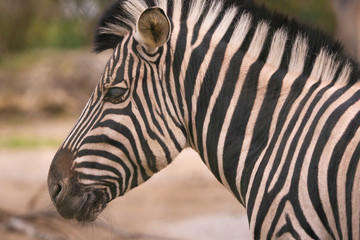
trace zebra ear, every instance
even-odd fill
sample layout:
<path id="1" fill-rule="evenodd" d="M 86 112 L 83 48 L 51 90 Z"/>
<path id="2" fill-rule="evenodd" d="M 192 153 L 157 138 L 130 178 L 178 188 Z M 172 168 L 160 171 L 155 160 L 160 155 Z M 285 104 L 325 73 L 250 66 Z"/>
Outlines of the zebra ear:
<path id="1" fill-rule="evenodd" d="M 158 49 L 157 48 L 163 45 L 168 41 L 170 34 L 170 23 L 168 18 L 162 9 L 157 7 L 149 8 L 142 13 L 137 23 L 137 32 L 135 37 L 146 49 L 150 54 Z"/>

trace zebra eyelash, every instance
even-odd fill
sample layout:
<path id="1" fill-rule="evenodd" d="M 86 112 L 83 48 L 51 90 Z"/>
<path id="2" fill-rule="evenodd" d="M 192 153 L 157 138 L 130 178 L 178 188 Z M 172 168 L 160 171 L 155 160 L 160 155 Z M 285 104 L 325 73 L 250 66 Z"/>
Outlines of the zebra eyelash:
<path id="1" fill-rule="evenodd" d="M 104 97 L 104 101 L 109 102 L 115 104 L 121 103 L 125 101 L 128 98 L 130 89 L 126 81 L 122 81 L 121 83 L 111 87 L 107 86 L 105 86 Z"/>
<path id="2" fill-rule="evenodd" d="M 104 97 L 104 101 L 114 103 L 112 104 L 117 104 L 125 101 L 127 96 L 126 94 L 128 91 L 128 89 L 117 87 L 113 87 L 115 88 L 109 88 Z"/>

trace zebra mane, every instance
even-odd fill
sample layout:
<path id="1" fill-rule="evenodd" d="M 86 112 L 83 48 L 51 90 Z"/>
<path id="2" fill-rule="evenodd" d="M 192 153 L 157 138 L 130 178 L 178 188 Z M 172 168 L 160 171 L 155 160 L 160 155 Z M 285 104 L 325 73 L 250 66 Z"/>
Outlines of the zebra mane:
<path id="1" fill-rule="evenodd" d="M 116 47 L 123 37 L 135 31 L 137 20 L 143 11 L 150 7 L 157 6 L 162 8 L 168 15 L 171 20 L 174 14 L 181 15 L 179 20 L 185 21 L 191 19 L 194 25 L 204 20 L 204 13 L 211 12 L 212 20 L 207 16 L 206 20 L 210 20 L 211 24 L 216 22 L 219 16 L 225 16 L 232 10 L 236 9 L 236 17 L 237 21 L 241 21 L 243 15 L 248 14 L 251 18 L 251 25 L 249 31 L 242 44 L 241 48 L 246 51 L 250 44 L 255 31 L 258 24 L 265 22 L 269 28 L 262 51 L 259 55 L 259 60 L 265 62 L 270 54 L 270 48 L 274 43 L 275 35 L 279 35 L 279 29 L 287 35 L 280 66 L 284 69 L 290 69 L 294 64 L 294 60 L 290 60 L 294 53 L 295 46 L 305 45 L 303 56 L 305 63 L 301 68 L 304 74 L 308 75 L 314 74 L 313 67 L 316 63 L 320 68 L 316 74 L 319 78 L 324 77 L 331 77 L 327 79 L 344 79 L 351 84 L 358 82 L 360 77 L 358 63 L 345 52 L 341 43 L 335 40 L 322 31 L 300 23 L 296 20 L 282 14 L 276 13 L 262 6 L 257 5 L 248 0 L 117 0 L 108 7 L 100 19 L 95 33 L 94 50 L 99 52 Z M 230 42 L 231 36 L 224 35 L 224 39 Z M 231 26 L 234 32 L 236 30 L 235 26 Z M 180 8 L 181 13 L 175 13 Z M 172 9 L 176 9 L 173 13 Z"/>

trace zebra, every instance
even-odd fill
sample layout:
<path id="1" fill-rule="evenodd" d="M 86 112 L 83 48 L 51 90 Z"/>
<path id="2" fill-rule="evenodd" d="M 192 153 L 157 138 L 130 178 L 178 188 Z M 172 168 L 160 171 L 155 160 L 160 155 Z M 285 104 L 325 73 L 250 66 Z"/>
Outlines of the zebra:
<path id="1" fill-rule="evenodd" d="M 216 178 L 245 206 L 251 232 L 255 239 L 289 238 L 300 239 L 360 239 L 360 233 L 360 127 L 360 92 L 358 63 L 346 55 L 341 44 L 320 31 L 304 25 L 293 19 L 245 0 L 118 0 L 104 11 L 96 29 L 94 47 L 97 53 L 111 48 L 113 52 L 95 89 L 77 122 L 54 157 L 48 173 L 48 187 L 51 198 L 62 217 L 83 222 L 94 221 L 109 202 L 141 184 L 169 164 L 185 148 L 193 148 Z"/>

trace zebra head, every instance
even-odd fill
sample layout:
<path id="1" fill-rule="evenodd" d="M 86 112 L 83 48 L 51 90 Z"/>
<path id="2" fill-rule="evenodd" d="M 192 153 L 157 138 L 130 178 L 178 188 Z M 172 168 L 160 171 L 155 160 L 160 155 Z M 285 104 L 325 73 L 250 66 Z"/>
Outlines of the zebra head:
<path id="1" fill-rule="evenodd" d="M 144 182 L 161 169 L 171 162 L 186 145 L 185 133 L 181 120 L 175 112 L 171 98 L 165 89 L 170 88 L 168 80 L 165 73 L 169 63 L 167 52 L 170 33 L 170 22 L 164 11 L 157 7 L 150 7 L 139 13 L 136 21 L 125 20 L 120 24 L 120 16 L 114 16 L 109 12 L 103 16 L 97 34 L 97 50 L 103 50 L 107 48 L 113 48 L 114 52 L 107 64 L 100 80 L 74 128 L 56 154 L 50 167 L 48 178 L 48 188 L 52 201 L 61 215 L 66 218 L 74 218 L 80 221 L 93 221 L 105 207 L 108 202 Z M 123 19 L 130 19 L 135 16 L 128 16 Z"/>

